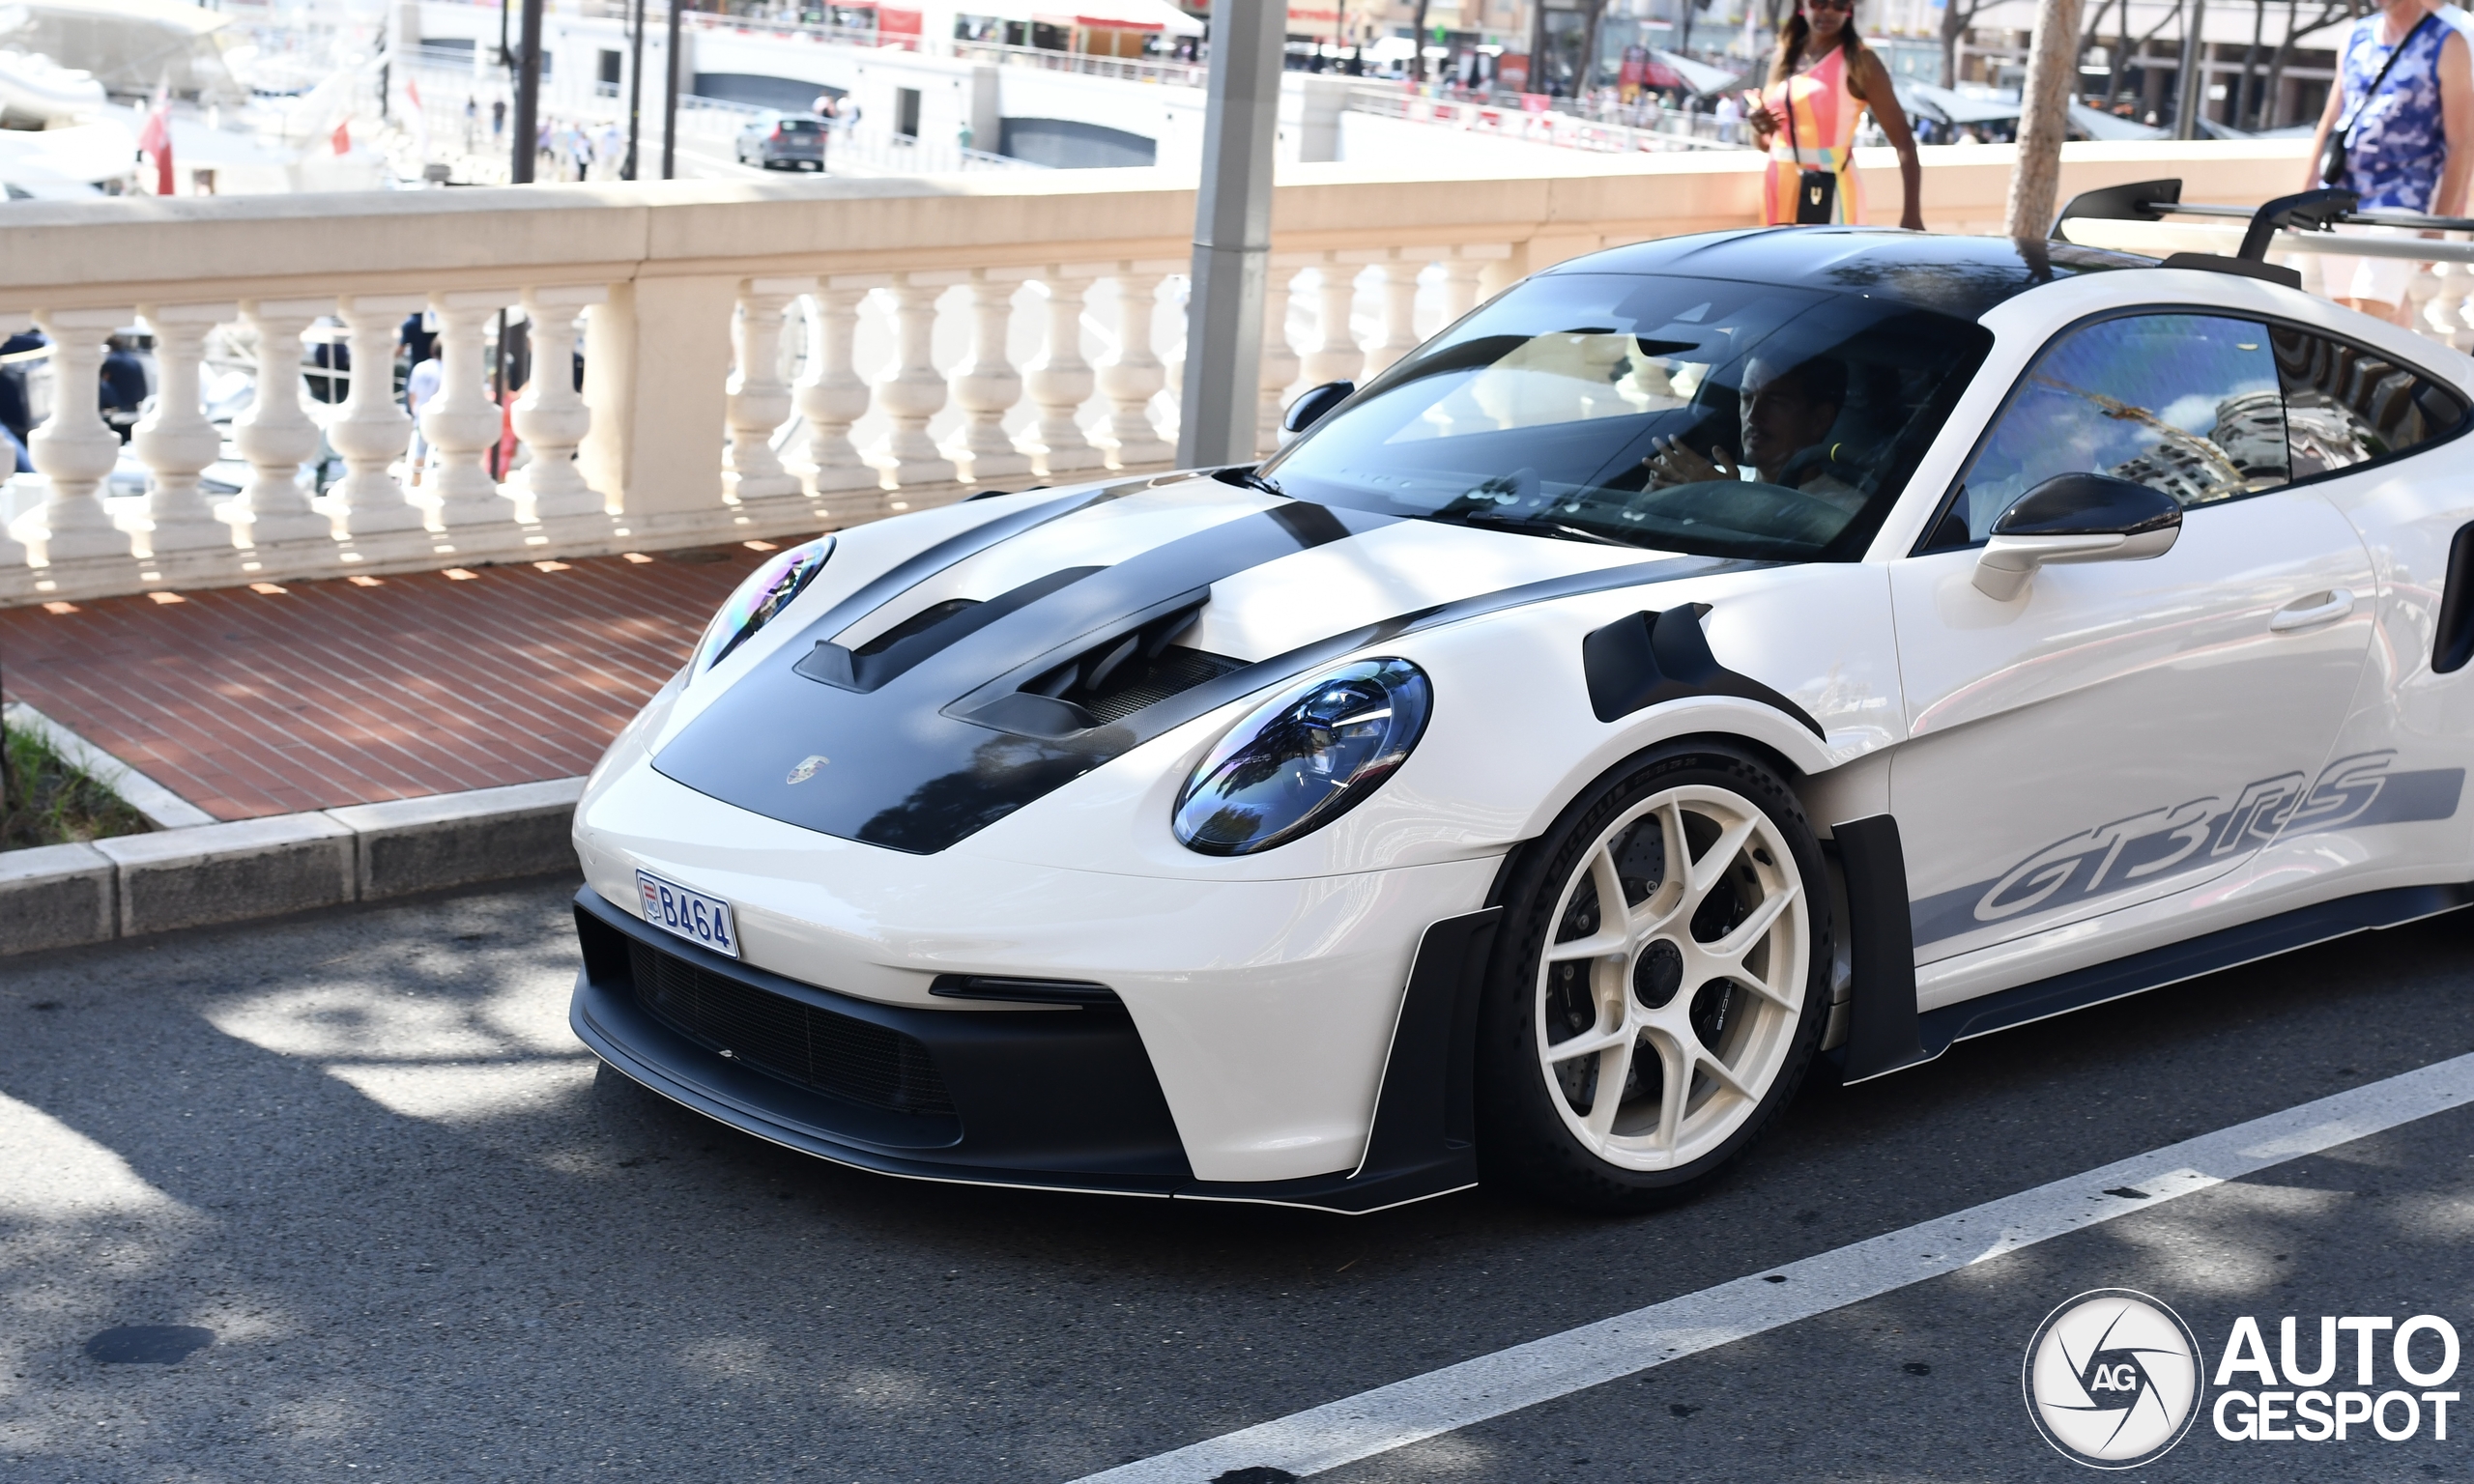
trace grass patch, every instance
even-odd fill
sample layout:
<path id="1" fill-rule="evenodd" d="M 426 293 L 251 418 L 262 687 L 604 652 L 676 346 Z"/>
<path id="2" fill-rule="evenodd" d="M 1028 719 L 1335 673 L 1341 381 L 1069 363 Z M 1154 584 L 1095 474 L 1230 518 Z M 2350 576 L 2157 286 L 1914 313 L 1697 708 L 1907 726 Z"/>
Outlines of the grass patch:
<path id="1" fill-rule="evenodd" d="M 10 726 L 5 730 L 5 746 L 0 746 L 0 782 L 5 782 L 5 802 L 0 802 L 0 850 L 66 843 L 145 832 L 153 828 L 144 816 L 115 794 L 101 778 L 58 754 L 42 735 L 24 727 Z"/>

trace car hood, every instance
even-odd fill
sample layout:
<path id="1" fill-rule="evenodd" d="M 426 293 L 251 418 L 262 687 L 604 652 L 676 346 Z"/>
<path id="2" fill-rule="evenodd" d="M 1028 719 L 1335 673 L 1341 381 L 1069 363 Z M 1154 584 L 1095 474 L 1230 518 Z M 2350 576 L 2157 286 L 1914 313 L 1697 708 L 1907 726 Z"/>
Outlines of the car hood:
<path id="1" fill-rule="evenodd" d="M 1205 477 L 1004 499 L 1000 514 L 897 560 L 757 657 L 658 750 L 652 765 L 682 785 L 770 818 L 913 854 L 937 852 L 1138 745 L 1244 697 L 1407 632 L 1556 597 L 1756 565 L 1479 530 L 1299 501 Z"/>

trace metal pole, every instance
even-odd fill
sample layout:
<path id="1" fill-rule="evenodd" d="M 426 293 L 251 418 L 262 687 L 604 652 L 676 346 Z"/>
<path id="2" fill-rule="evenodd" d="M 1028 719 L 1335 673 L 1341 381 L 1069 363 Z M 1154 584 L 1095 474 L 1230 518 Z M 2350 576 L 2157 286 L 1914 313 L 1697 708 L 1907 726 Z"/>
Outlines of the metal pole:
<path id="1" fill-rule="evenodd" d="M 2203 30 L 2205 0 L 2190 0 L 2190 19 L 2182 40 L 2177 79 L 2177 97 L 2174 137 L 2183 141 L 2199 137 L 2198 118 L 2204 103 L 2203 76 L 2205 49 L 2201 34 Z"/>
<path id="2" fill-rule="evenodd" d="M 633 0 L 631 8 L 628 114 L 628 140 L 620 179 L 632 182 L 638 178 L 642 126 L 641 107 L 645 9 L 646 0 Z"/>
<path id="3" fill-rule="evenodd" d="M 675 179 L 677 101 L 679 86 L 679 60 L 681 41 L 681 14 L 685 0 L 669 0 L 668 7 L 666 69 L 666 84 L 664 92 L 664 127 L 661 167 L 661 179 Z"/>
<path id="4" fill-rule="evenodd" d="M 1252 462 L 1256 456 L 1256 415 L 1277 126 L 1286 14 L 1284 6 L 1261 3 L 1224 3 L 1213 6 L 1203 171 L 1198 195 L 1177 461 L 1187 469 Z"/>
<path id="5" fill-rule="evenodd" d="M 543 0 L 523 0 L 520 42 L 521 53 L 517 70 L 510 181 L 514 184 L 529 184 L 534 180 L 538 113 Z"/>

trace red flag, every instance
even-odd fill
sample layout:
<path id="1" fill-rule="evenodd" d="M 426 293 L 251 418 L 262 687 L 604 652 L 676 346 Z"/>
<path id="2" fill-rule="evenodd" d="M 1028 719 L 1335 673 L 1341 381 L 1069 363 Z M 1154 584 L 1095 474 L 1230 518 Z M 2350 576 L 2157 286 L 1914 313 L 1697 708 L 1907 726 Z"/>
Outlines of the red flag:
<path id="1" fill-rule="evenodd" d="M 331 136 L 331 141 L 334 155 L 343 156 L 350 154 L 349 120 L 338 123 Z"/>
<path id="2" fill-rule="evenodd" d="M 158 173 L 157 195 L 173 195 L 175 179 L 173 154 L 169 126 L 169 100 L 158 93 L 158 98 L 139 136 L 138 147 L 141 154 L 154 156 Z"/>

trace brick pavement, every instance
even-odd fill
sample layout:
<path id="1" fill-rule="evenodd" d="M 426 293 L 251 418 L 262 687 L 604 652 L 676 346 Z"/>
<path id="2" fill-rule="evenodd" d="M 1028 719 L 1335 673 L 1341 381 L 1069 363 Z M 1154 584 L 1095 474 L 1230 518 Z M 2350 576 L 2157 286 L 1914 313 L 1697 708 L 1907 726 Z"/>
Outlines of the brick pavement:
<path id="1" fill-rule="evenodd" d="M 714 610 L 762 554 L 737 546 L 626 556 L 310 582 L 0 610 L 0 687 L 222 820 L 568 777 L 584 773 L 641 702 L 674 671 Z"/>

